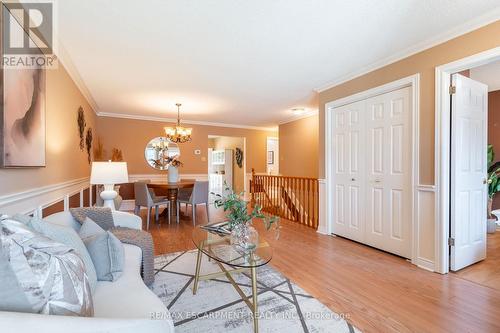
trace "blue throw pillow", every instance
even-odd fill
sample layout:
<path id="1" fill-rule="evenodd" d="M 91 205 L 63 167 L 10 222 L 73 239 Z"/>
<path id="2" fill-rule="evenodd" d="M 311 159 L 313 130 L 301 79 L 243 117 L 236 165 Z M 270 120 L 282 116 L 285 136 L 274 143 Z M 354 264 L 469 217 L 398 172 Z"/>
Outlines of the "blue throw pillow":
<path id="1" fill-rule="evenodd" d="M 79 232 L 79 234 L 83 241 L 92 259 L 95 268 L 98 281 L 115 281 L 122 275 L 124 266 L 124 250 L 123 245 L 118 238 L 109 231 L 106 231 L 98 225 L 90 218 L 86 218 Z"/>

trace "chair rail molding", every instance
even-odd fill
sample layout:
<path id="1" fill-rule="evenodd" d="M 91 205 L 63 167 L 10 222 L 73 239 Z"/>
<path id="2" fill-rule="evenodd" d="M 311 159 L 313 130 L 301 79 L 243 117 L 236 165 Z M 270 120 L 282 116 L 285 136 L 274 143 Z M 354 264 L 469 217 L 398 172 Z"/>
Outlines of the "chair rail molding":
<path id="1" fill-rule="evenodd" d="M 80 192 L 80 198 L 85 189 L 90 187 L 89 180 L 89 176 L 55 184 L 35 188 L 25 191 L 18 192 L 0 196 L 0 212 L 8 214 L 14 214 L 18 213 L 27 214 L 34 214 L 41 217 L 41 211 L 45 208 L 57 202 L 64 200 L 64 206 L 68 208 L 68 201 L 70 196 Z"/>
<path id="2" fill-rule="evenodd" d="M 150 180 L 153 182 L 163 183 L 168 181 L 167 174 L 167 173 L 155 173 L 151 174 L 130 174 L 129 177 L 129 182 L 133 182 L 143 180 Z M 207 181 L 208 179 L 208 173 L 204 174 L 192 174 L 184 173 L 179 175 L 180 180 L 185 179 L 194 179 L 200 181 Z"/>
<path id="3" fill-rule="evenodd" d="M 132 183 L 138 181 L 145 180 L 149 180 L 156 183 L 166 183 L 168 180 L 166 173 L 156 173 L 152 174 L 129 174 L 129 182 Z M 198 181 L 208 181 L 208 174 L 189 174 L 185 173 L 179 175 L 180 179 L 194 179 Z M 126 199 L 128 200 L 123 200 L 119 209 L 121 211 L 133 211 L 135 208 L 135 199 Z M 145 209 L 143 206 L 141 209 Z"/>

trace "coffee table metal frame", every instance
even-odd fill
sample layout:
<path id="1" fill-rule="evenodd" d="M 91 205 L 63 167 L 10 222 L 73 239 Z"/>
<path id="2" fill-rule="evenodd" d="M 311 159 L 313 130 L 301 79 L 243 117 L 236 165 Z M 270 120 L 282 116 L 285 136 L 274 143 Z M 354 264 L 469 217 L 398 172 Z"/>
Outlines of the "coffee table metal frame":
<path id="1" fill-rule="evenodd" d="M 213 241 L 208 239 L 197 243 L 197 242 L 193 240 L 197 248 L 197 257 L 195 275 L 192 292 L 195 295 L 198 289 L 199 281 L 215 279 L 222 276 L 225 276 L 252 312 L 253 320 L 254 332 L 258 333 L 258 305 L 257 276 L 257 267 L 264 265 L 252 265 L 249 267 L 239 267 L 231 265 L 222 259 L 218 258 L 217 254 L 212 251 L 212 244 L 220 244 L 220 240 Z M 252 295 L 246 296 L 233 278 L 231 274 L 245 272 L 247 272 L 250 271 L 252 286 Z M 219 267 L 221 271 L 204 275 L 200 275 L 201 261 L 203 253 L 210 259 L 213 259 Z M 255 253 L 253 251 L 249 251 L 250 260 L 253 261 Z M 261 241 L 258 247 L 269 246 L 266 242 Z M 237 267 L 233 269 L 227 269 L 223 264 L 233 267 Z M 265 265 L 271 259 L 266 261 Z"/>

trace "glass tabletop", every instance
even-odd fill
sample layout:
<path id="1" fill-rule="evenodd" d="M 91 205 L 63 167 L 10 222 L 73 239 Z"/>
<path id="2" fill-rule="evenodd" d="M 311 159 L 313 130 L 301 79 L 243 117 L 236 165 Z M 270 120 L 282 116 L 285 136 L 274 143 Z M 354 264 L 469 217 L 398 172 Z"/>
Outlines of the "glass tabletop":
<path id="1" fill-rule="evenodd" d="M 192 238 L 196 247 L 209 257 L 219 262 L 232 266 L 247 268 L 258 267 L 266 264 L 272 259 L 273 251 L 272 247 L 263 239 L 259 239 L 259 243 L 256 248 L 250 250 L 246 250 L 237 245 L 231 245 L 231 236 L 220 236 L 199 227 L 196 227 L 193 231 Z"/>

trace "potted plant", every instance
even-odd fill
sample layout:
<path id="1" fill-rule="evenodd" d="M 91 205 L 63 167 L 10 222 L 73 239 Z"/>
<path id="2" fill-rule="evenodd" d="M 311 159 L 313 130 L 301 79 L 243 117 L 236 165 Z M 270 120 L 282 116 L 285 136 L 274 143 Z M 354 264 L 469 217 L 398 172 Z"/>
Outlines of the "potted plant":
<path id="1" fill-rule="evenodd" d="M 237 194 L 225 184 L 225 190 L 224 195 L 212 193 L 219 198 L 215 200 L 214 205 L 217 208 L 223 207 L 224 212 L 227 212 L 226 216 L 228 220 L 232 243 L 240 246 L 248 250 L 254 249 L 258 244 L 258 232 L 252 225 L 254 219 L 261 219 L 263 222 L 267 230 L 269 230 L 274 226 L 276 234 L 276 238 L 279 237 L 279 218 L 275 216 L 270 217 L 263 214 L 262 209 L 259 205 L 256 205 L 250 213 L 248 210 L 248 202 L 243 199 L 244 192 Z"/>
<path id="2" fill-rule="evenodd" d="M 495 153 L 494 155 L 493 145 L 489 144 L 487 153 L 488 177 L 487 181 L 488 185 L 488 202 L 487 211 L 488 215 L 487 228 L 488 233 L 494 233 L 496 230 L 496 217 L 492 214 L 492 210 L 493 200 L 496 193 L 500 192 L 500 160 L 494 163 Z"/>

